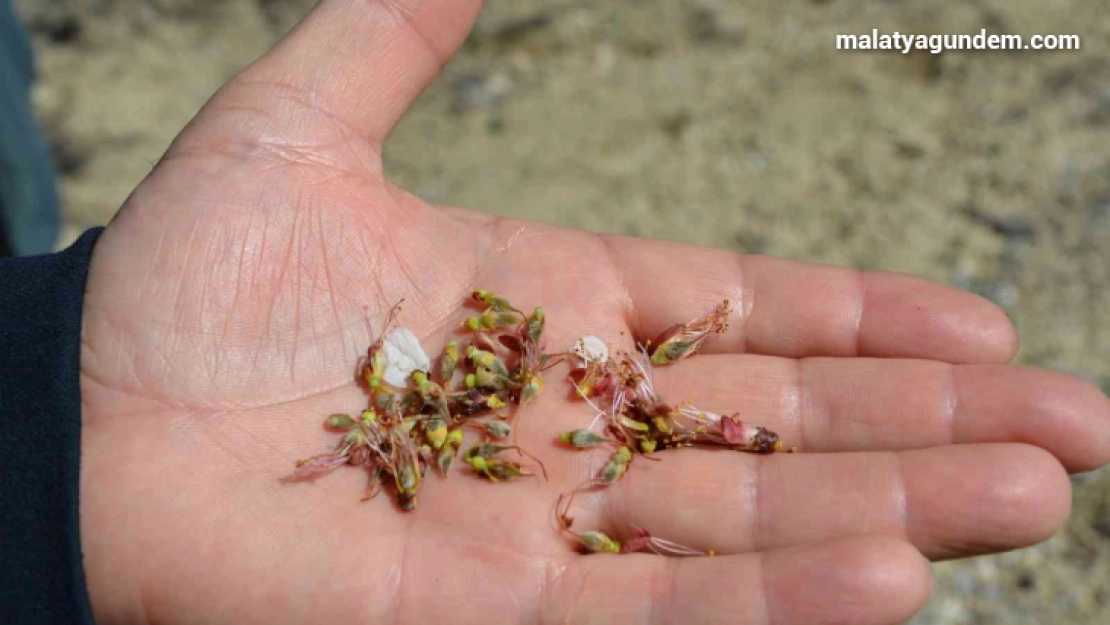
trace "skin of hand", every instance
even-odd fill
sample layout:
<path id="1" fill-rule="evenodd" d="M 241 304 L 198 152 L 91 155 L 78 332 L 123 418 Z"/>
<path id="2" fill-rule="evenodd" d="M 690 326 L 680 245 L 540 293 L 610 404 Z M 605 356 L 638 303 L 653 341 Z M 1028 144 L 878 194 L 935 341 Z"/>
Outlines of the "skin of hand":
<path id="1" fill-rule="evenodd" d="M 1110 406 L 1098 389 L 1067 375 L 1006 365 L 1017 349 L 1014 330 L 1002 312 L 981 298 L 909 277 L 739 255 L 677 244 L 593 234 L 429 205 L 384 179 L 380 147 L 389 130 L 463 40 L 479 9 L 478 0 L 324 0 L 282 43 L 223 87 L 179 137 L 104 232 L 94 252 L 86 296 L 81 362 L 83 425 L 81 524 L 89 591 L 99 623 L 744 623 L 748 624 L 897 623 L 923 606 L 932 586 L 927 560 L 987 553 L 1038 543 L 1063 526 L 1070 507 L 1068 471 L 1090 470 L 1110 460 Z M 576 526 L 626 534 L 631 523 L 678 543 L 716 551 L 718 557 L 582 556 L 554 525 L 553 502 L 599 466 L 599 459 L 556 447 L 556 435 L 589 423 L 591 411 L 569 399 L 561 368 L 548 373 L 547 391 L 520 418 L 521 443 L 544 460 L 551 476 L 493 485 L 457 467 L 447 482 L 429 474 L 416 512 L 401 514 L 388 495 L 360 504 L 365 472 L 343 469 L 315 483 L 283 484 L 295 460 L 329 450 L 337 437 L 321 428 L 326 414 L 357 411 L 367 402 L 352 369 L 395 301 L 406 298 L 402 321 L 436 354 L 467 313 L 460 305 L 474 287 L 498 291 L 522 307 L 545 306 L 551 349 L 567 348 L 582 334 L 596 334 L 620 348 L 708 311 L 724 297 L 736 303 L 732 331 L 709 342 L 703 355 L 659 372 L 661 395 L 740 415 L 775 430 L 803 453 L 767 457 L 697 450 L 660 454 L 662 462 L 638 462 L 619 485 L 575 505 Z"/>

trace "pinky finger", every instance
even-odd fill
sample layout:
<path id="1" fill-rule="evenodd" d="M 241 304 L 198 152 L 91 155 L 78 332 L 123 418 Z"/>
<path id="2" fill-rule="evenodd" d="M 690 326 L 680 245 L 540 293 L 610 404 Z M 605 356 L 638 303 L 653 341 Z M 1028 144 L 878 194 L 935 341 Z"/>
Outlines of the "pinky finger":
<path id="1" fill-rule="evenodd" d="M 546 596 L 551 603 L 542 607 L 553 623 L 669 623 L 697 625 L 734 623 L 748 625 L 816 625 L 842 623 L 885 625 L 903 622 L 923 607 L 931 591 L 932 579 L 928 563 L 910 544 L 889 538 L 856 538 L 758 553 L 723 557 L 676 559 L 648 555 L 584 556 L 564 570 Z"/>

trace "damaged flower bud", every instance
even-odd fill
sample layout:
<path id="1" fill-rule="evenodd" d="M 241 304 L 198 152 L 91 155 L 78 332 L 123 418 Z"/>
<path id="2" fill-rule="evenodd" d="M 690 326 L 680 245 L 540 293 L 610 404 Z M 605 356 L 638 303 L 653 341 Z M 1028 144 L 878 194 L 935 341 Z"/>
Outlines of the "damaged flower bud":
<path id="1" fill-rule="evenodd" d="M 600 339 L 594 336 L 586 336 L 579 339 L 569 351 L 575 358 L 569 377 L 577 393 L 584 398 L 601 394 L 607 391 L 611 384 L 608 346 Z"/>
<path id="2" fill-rule="evenodd" d="M 715 555 L 713 551 L 700 551 L 677 543 L 652 536 L 647 530 L 633 526 L 634 537 L 623 542 L 620 550 L 622 554 L 647 551 L 660 555 L 675 557 L 686 557 L 709 556 Z"/>
<path id="3" fill-rule="evenodd" d="M 592 363 L 603 365 L 607 363 L 609 359 L 609 353 L 608 346 L 599 338 L 595 336 L 589 335 L 580 338 L 569 351 L 581 360 L 582 366 L 586 366 Z"/>
<path id="4" fill-rule="evenodd" d="M 290 480 L 313 480 L 323 476 L 348 462 L 348 457 L 349 446 L 331 453 L 319 455 L 308 459 L 297 461 L 295 465 L 295 471 Z"/>

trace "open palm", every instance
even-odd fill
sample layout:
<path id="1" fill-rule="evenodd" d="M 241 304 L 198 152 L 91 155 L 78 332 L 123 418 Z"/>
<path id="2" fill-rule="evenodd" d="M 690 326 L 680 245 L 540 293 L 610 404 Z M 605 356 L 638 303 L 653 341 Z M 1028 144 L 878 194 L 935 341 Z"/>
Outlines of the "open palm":
<path id="1" fill-rule="evenodd" d="M 904 619 L 922 605 L 931 585 L 925 560 L 997 551 L 1041 541 L 1062 525 L 1070 506 L 1067 470 L 1091 469 L 1110 459 L 1107 401 L 1098 391 L 1068 376 L 1007 366 L 1016 346 L 1013 331 L 1003 313 L 981 299 L 912 278 L 752 257 L 673 244 L 590 234 L 428 205 L 384 180 L 379 149 L 387 132 L 462 40 L 480 4 L 477 0 L 326 0 L 277 48 L 226 86 L 202 111 L 103 234 L 96 248 L 87 289 L 81 370 L 83 399 L 82 530 L 90 592 L 100 622 L 240 623 L 835 623 L 887 623 Z M 551 372 L 545 394 L 521 416 L 520 442 L 544 460 L 551 476 L 492 485 L 457 468 L 446 482 L 430 475 L 415 513 L 402 514 L 386 496 L 360 504 L 365 473 L 343 470 L 312 484 L 282 484 L 295 459 L 325 451 L 336 438 L 320 427 L 324 416 L 365 406 L 353 369 L 394 302 L 406 298 L 402 320 L 432 352 L 444 345 L 467 313 L 460 306 L 473 288 L 495 289 L 521 306 L 544 305 L 552 350 L 592 333 L 622 347 L 708 311 L 724 297 L 737 303 L 732 332 L 709 342 L 704 355 L 658 373 L 661 393 L 766 425 L 803 453 L 768 457 L 689 450 L 641 462 L 614 489 L 578 502 L 577 524 L 621 534 L 634 523 L 670 540 L 717 552 L 720 557 L 678 560 L 652 556 L 580 556 L 554 526 L 555 497 L 589 476 L 598 459 L 556 447 L 556 434 L 588 424 L 591 414 Z"/>

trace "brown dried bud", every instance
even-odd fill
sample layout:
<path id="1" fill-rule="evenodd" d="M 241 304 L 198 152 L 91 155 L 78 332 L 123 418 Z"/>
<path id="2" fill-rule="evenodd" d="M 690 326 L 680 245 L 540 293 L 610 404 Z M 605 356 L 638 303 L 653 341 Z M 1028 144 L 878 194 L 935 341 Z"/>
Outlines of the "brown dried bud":
<path id="1" fill-rule="evenodd" d="M 402 510 L 406 512 L 412 511 L 417 507 L 418 499 L 416 493 L 410 493 L 400 492 L 398 495 L 398 503 Z"/>
<path id="2" fill-rule="evenodd" d="M 350 452 L 348 462 L 350 465 L 359 466 L 366 464 L 370 461 L 371 451 L 368 446 L 362 445 L 353 448 Z"/>
<path id="3" fill-rule="evenodd" d="M 773 453 L 781 449 L 782 444 L 777 434 L 764 428 L 760 427 L 758 432 L 753 439 L 749 446 L 748 450 L 762 454 L 768 454 Z"/>

